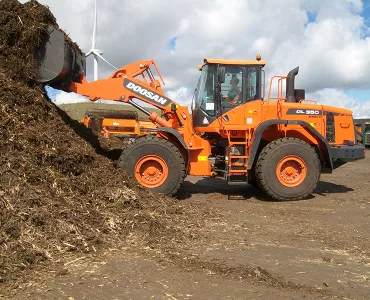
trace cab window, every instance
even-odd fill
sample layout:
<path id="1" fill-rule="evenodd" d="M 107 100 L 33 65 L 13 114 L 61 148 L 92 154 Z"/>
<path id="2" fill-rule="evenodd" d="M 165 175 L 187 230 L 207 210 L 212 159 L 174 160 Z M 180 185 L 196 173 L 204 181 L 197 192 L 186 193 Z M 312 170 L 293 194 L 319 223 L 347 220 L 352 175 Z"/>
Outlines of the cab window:
<path id="1" fill-rule="evenodd" d="M 243 69 L 240 67 L 226 66 L 225 71 L 225 82 L 221 84 L 221 108 L 230 108 L 234 107 L 243 103 Z"/>
<path id="2" fill-rule="evenodd" d="M 260 89 L 261 89 L 259 80 L 259 71 L 260 69 L 256 67 L 248 67 L 246 70 L 246 101 L 250 101 L 255 100 L 260 98 L 260 93 L 261 95 Z"/>

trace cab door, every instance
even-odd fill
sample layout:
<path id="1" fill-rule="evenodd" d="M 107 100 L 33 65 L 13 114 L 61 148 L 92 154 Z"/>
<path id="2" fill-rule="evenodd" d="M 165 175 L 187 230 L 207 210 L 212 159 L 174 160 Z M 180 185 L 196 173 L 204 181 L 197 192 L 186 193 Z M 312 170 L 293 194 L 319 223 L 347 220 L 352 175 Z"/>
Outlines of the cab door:
<path id="1" fill-rule="evenodd" d="M 244 82 L 244 68 L 239 66 L 232 66 L 228 65 L 230 66 L 225 66 L 225 78 L 224 82 L 220 84 L 221 91 L 220 100 L 220 112 L 222 119 L 222 121 L 226 127 L 229 125 L 240 125 L 244 123 L 245 114 L 243 110 L 238 109 L 244 102 L 245 95 Z"/>

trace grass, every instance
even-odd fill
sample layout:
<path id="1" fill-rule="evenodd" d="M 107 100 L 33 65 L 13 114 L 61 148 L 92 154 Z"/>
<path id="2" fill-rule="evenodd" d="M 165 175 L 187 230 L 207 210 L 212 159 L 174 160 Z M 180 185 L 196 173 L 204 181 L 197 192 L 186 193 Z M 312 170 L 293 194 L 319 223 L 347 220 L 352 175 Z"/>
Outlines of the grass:
<path id="1" fill-rule="evenodd" d="M 120 110 L 131 110 L 138 111 L 139 118 L 147 118 L 145 114 L 137 110 L 137 109 L 130 105 L 126 104 L 111 104 L 91 102 L 92 103 L 80 103 L 62 104 L 58 106 L 67 113 L 72 119 L 77 120 L 81 120 L 85 114 L 86 111 L 90 109 L 97 109 Z M 159 109 L 145 107 L 145 109 L 151 112 L 154 111 L 158 113 L 159 113 Z"/>

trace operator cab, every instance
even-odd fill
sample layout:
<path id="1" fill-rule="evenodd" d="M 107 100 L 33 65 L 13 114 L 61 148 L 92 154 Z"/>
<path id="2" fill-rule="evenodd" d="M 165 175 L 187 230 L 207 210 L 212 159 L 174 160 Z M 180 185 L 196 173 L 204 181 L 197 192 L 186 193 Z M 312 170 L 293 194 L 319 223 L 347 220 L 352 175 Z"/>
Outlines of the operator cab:
<path id="1" fill-rule="evenodd" d="M 260 56 L 257 56 L 257 61 L 226 60 L 210 59 L 204 59 L 204 64 L 198 67 L 201 71 L 201 75 L 194 94 L 192 103 L 193 127 L 205 127 L 222 115 L 228 111 L 236 107 L 244 104 L 248 102 L 263 98 L 263 68 L 266 62 L 260 60 Z"/>

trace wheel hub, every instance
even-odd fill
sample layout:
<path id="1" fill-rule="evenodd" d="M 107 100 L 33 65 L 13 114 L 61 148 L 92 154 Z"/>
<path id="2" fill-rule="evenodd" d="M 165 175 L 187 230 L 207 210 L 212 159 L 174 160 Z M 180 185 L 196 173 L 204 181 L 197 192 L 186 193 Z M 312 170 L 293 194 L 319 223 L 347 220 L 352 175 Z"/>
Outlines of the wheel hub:
<path id="1" fill-rule="evenodd" d="M 158 187 L 164 183 L 167 178 L 168 174 L 168 168 L 166 163 L 161 157 L 154 155 L 148 155 L 143 157 L 136 163 L 135 170 L 135 176 L 138 182 L 142 185 L 149 188 L 153 188 Z"/>
<path id="2" fill-rule="evenodd" d="M 276 174 L 277 178 L 282 185 L 289 187 L 294 187 L 300 185 L 305 179 L 307 175 L 307 168 L 305 163 L 303 159 L 297 156 L 293 155 L 288 155 L 281 159 L 278 164 L 276 170 Z"/>

